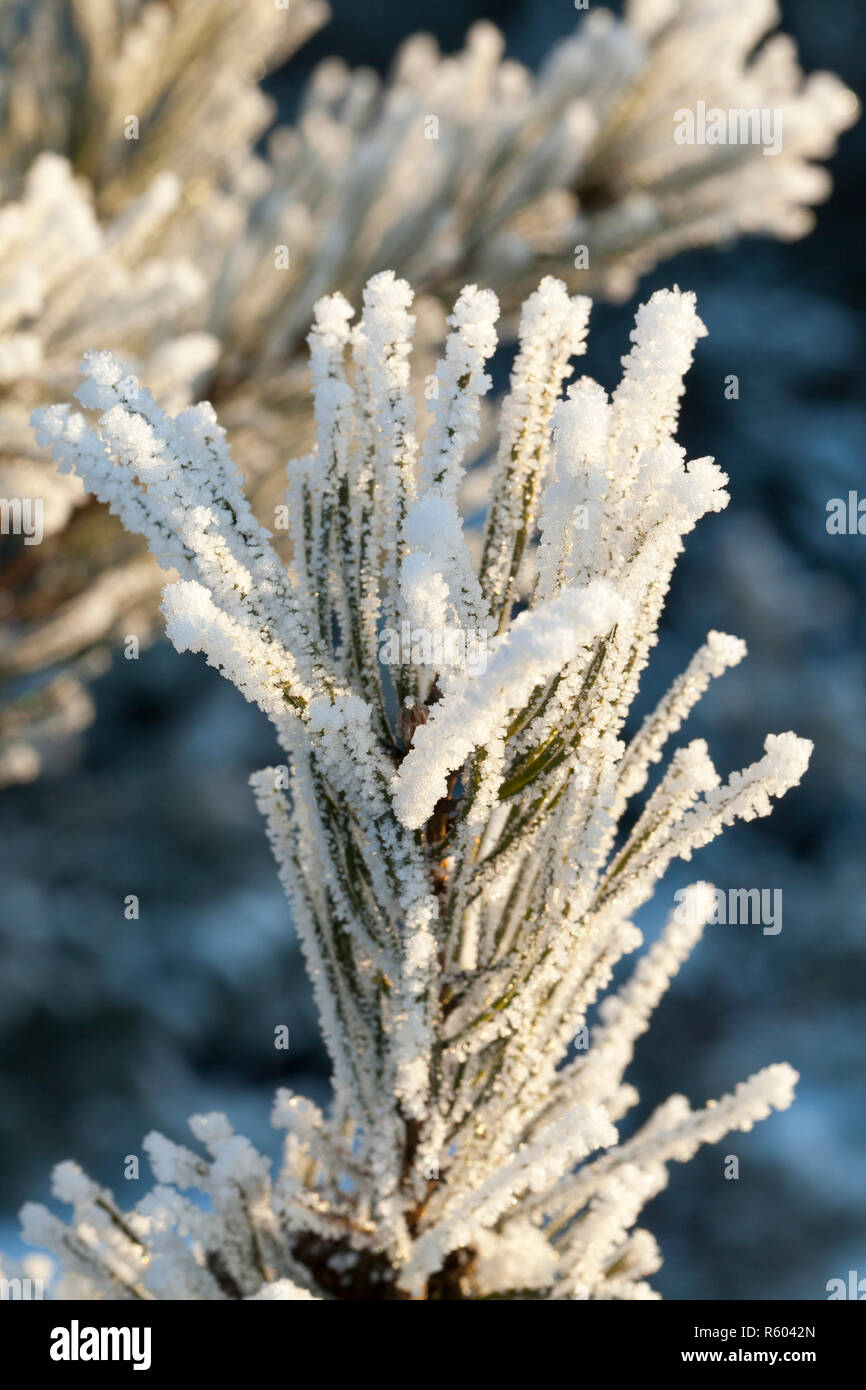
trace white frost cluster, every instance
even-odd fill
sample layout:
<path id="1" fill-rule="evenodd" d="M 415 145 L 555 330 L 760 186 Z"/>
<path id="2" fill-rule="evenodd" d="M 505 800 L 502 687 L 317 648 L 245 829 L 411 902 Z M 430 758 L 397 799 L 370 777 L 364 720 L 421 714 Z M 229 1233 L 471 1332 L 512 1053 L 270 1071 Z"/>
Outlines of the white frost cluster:
<path id="1" fill-rule="evenodd" d="M 281 1092 L 273 1118 L 287 1138 L 278 1175 L 217 1115 L 192 1122 L 210 1160 L 155 1136 L 147 1144 L 160 1186 L 127 1216 L 71 1164 L 59 1169 L 57 1194 L 76 1208 L 72 1226 L 28 1208 L 28 1236 L 58 1252 L 83 1296 L 229 1298 L 654 1297 L 645 1277 L 659 1262 L 650 1236 L 634 1228 L 644 1204 L 665 1184 L 667 1164 L 790 1103 L 796 1076 L 787 1065 L 770 1066 L 703 1111 L 674 1096 L 622 1145 L 615 1126 L 637 1097 L 622 1077 L 654 1008 L 699 935 L 713 896 L 699 885 L 619 990 L 604 1000 L 588 1051 L 572 1047 L 621 959 L 642 942 L 633 920 L 674 858 L 686 858 L 735 820 L 759 817 L 804 774 L 811 746 L 790 732 L 767 737 L 764 758 L 723 782 L 700 739 L 677 749 L 627 835 L 618 835 L 618 818 L 709 681 L 742 658 L 743 644 L 715 631 L 631 742 L 622 737 L 683 538 L 703 515 L 726 505 L 725 477 L 710 459 L 688 460 L 674 439 L 684 374 L 703 329 L 691 294 L 661 290 L 639 310 L 620 384 L 610 397 L 587 377 L 561 391 L 584 342 L 589 304 L 548 276 L 524 308 L 510 395 L 505 399 L 480 572 L 471 564 L 455 502 L 495 343 L 496 296 L 470 285 L 459 294 L 439 371 L 441 393 L 421 420 L 410 395 L 411 289 L 390 271 L 369 281 L 358 321 L 340 294 L 318 301 L 310 342 L 317 436 L 314 450 L 287 469 L 293 560 L 285 569 L 247 502 L 212 407 L 194 406 L 173 419 L 106 353 L 88 353 L 78 398 L 87 415 L 62 405 L 35 412 L 36 436 L 180 576 L 166 587 L 163 608 L 175 646 L 200 651 L 270 716 L 291 774 L 268 768 L 251 779 L 306 958 L 333 1068 L 333 1103 L 327 1116 L 306 1100 Z M 382 623 L 402 620 L 418 601 L 419 555 L 449 622 L 484 627 L 491 655 L 484 671 L 382 665 L 377 640 Z M 533 575 L 528 606 L 515 612 L 515 579 L 521 567 Z M 193 1186 L 209 1197 L 206 1211 L 178 1194 Z M 437 526 L 448 516 L 447 554 Z"/>
<path id="2" fill-rule="evenodd" d="M 0 392 L 3 396 L 4 456 L 0 464 L 0 496 L 39 496 L 46 502 L 46 533 L 63 530 L 73 507 L 84 500 L 80 485 L 61 484 L 44 466 L 27 427 L 28 412 L 44 397 L 45 385 L 73 387 L 78 360 L 95 333 L 97 340 L 113 338 L 120 323 L 130 364 L 147 376 L 175 409 L 185 405 L 217 360 L 220 345 L 212 335 L 192 329 L 194 307 L 202 303 L 208 286 L 204 276 L 189 259 L 149 257 L 143 253 L 154 230 L 170 218 L 182 199 L 182 184 L 173 174 L 161 174 L 121 217 L 104 224 L 96 215 L 87 182 L 75 178 L 68 162 L 59 155 L 43 153 L 27 174 L 21 198 L 0 208 L 0 256 L 4 268 L 0 302 Z"/>
<path id="3" fill-rule="evenodd" d="M 250 148 L 273 116 L 271 104 L 257 84 L 324 23 L 329 13 L 324 0 L 275 0 L 253 5 L 234 0 L 173 0 L 168 4 L 142 0 L 5 0 L 0 8 L 0 159 L 5 177 L 13 177 L 44 149 L 74 154 L 80 172 L 92 181 L 104 206 L 115 212 L 146 186 L 158 168 L 172 167 L 200 195 L 202 184 L 247 162 Z M 126 124 L 131 114 L 139 122 L 134 132 Z"/>
<path id="4" fill-rule="evenodd" d="M 857 98 L 830 74 L 802 75 L 792 41 L 782 34 L 765 38 L 781 17 L 773 0 L 630 0 L 621 21 L 594 3 L 573 34 L 553 47 L 536 75 L 504 55 L 504 37 L 487 21 L 472 26 L 463 51 L 444 56 L 430 35 L 416 35 L 403 45 L 387 82 L 331 59 L 316 69 L 294 129 L 277 129 L 271 143 L 272 185 L 251 233 L 248 263 L 237 261 L 239 275 L 270 253 L 279 227 L 292 227 L 295 257 L 270 310 L 266 349 L 271 354 L 305 332 L 315 298 L 330 284 L 356 300 L 371 273 L 391 265 L 418 287 L 445 284 L 453 294 L 468 279 L 497 288 L 510 314 L 548 267 L 576 288 L 618 299 L 632 294 L 639 276 L 678 250 L 760 232 L 789 239 L 804 235 L 813 225 L 812 207 L 829 193 L 828 175 L 813 162 L 832 154 L 838 134 L 857 117 Z M 783 136 L 780 154 L 766 159 L 759 144 L 685 145 L 674 142 L 675 114 L 701 102 L 708 108 L 780 110 Z M 254 342 L 262 325 L 241 306 L 237 329 Z M 575 250 L 587 248 L 588 262 L 575 272 Z"/>

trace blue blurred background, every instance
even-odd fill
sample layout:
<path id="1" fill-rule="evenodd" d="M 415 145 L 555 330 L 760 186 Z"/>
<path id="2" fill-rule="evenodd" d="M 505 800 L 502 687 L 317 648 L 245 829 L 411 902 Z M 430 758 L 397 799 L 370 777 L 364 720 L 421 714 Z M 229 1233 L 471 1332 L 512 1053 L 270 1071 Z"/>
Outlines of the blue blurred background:
<path id="1" fill-rule="evenodd" d="M 672 1170 L 670 1184 L 645 1215 L 666 1260 L 654 1284 L 669 1298 L 821 1299 L 828 1279 L 866 1268 L 866 911 L 864 836 L 864 537 L 827 535 L 826 502 L 864 485 L 864 284 L 860 214 L 866 128 L 847 133 L 831 166 L 836 188 L 811 238 L 788 246 L 761 240 L 678 257 L 644 280 L 633 304 L 594 307 L 587 371 L 613 386 L 636 303 L 662 284 L 693 288 L 708 331 L 690 376 L 680 436 L 692 456 L 712 453 L 731 476 L 732 503 L 694 532 L 677 573 L 659 644 L 635 715 L 649 708 L 713 626 L 747 639 L 749 660 L 714 686 L 691 723 L 689 736 L 705 736 L 721 771 L 758 758 L 765 732 L 792 728 L 817 744 L 809 777 L 768 820 L 735 829 L 667 881 L 639 922 L 651 939 L 680 884 L 700 876 L 721 886 L 783 889 L 783 931 L 774 937 L 748 926 L 712 926 L 657 1015 L 630 1075 L 643 1096 L 637 1118 L 674 1090 L 701 1104 L 768 1062 L 788 1059 L 802 1074 L 794 1108 Z M 277 1146 L 266 1119 L 274 1086 L 284 1083 L 322 1099 L 327 1095 L 325 1058 L 285 906 L 245 779 L 275 755 L 267 721 L 200 661 L 159 644 L 131 663 L 119 658 L 96 687 L 97 715 L 79 768 L 6 793 L 0 805 L 0 947 L 4 959 L 0 991 L 0 1246 L 14 1248 L 14 1213 L 24 1199 L 46 1197 L 51 1164 L 73 1155 L 129 1204 L 150 1181 L 124 1182 L 121 1165 L 153 1125 L 182 1140 L 188 1113 L 217 1107 L 271 1153 Z M 401 38 L 426 27 L 447 50 L 482 15 L 504 27 L 510 54 L 534 66 L 579 17 L 568 0 L 514 0 L 498 4 L 332 0 L 333 22 L 269 86 L 288 120 L 313 62 L 331 53 L 385 71 Z M 797 39 L 804 69 L 831 68 L 858 90 L 866 44 L 866 10 L 859 0 L 785 0 L 782 26 Z M 273 1028 L 288 1024 L 292 1049 L 274 1052 Z M 740 399 L 726 401 L 722 385 L 730 372 L 740 377 Z M 123 898 L 140 896 L 140 921 L 124 921 Z M 740 1156 L 740 1180 L 723 1179 L 724 1155 Z"/>

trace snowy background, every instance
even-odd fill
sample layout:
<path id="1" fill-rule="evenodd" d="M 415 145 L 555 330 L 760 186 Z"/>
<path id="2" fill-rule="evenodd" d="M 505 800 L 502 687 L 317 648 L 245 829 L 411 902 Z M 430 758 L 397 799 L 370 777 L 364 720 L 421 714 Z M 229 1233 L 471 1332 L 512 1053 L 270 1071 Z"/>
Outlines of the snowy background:
<path id="1" fill-rule="evenodd" d="M 847 134 L 831 167 L 837 187 L 811 239 L 788 246 L 761 241 L 676 258 L 643 282 L 636 303 L 662 284 L 694 288 L 708 332 L 690 376 L 680 437 L 693 456 L 711 452 L 732 477 L 728 511 L 701 523 L 679 568 L 638 716 L 651 705 L 713 626 L 746 638 L 750 659 L 710 690 L 688 732 L 707 737 L 720 770 L 744 765 L 760 755 L 764 732 L 792 728 L 817 743 L 811 771 L 768 821 L 735 829 L 669 880 L 639 923 L 651 938 L 679 885 L 700 876 L 722 887 L 783 889 L 783 931 L 774 937 L 748 926 L 712 926 L 660 1011 L 630 1074 L 644 1097 L 637 1118 L 673 1090 L 699 1103 L 770 1061 L 789 1060 L 802 1074 L 794 1108 L 672 1170 L 670 1187 L 645 1214 L 666 1258 L 655 1284 L 668 1298 L 824 1298 L 827 1279 L 866 1268 L 866 944 L 864 592 L 866 537 L 827 535 L 826 500 L 866 486 L 863 479 L 866 352 L 860 225 L 866 128 Z M 154 1125 L 181 1140 L 189 1112 L 220 1107 L 262 1147 L 275 1148 L 266 1117 L 276 1084 L 322 1097 L 326 1094 L 324 1054 L 284 903 L 247 784 L 247 774 L 275 757 L 267 722 L 197 657 L 180 657 L 161 643 L 134 662 L 119 657 L 96 687 L 97 717 L 76 770 L 5 792 L 0 805 L 0 1218 L 3 1248 L 11 1251 L 15 1210 L 25 1198 L 45 1198 L 51 1164 L 73 1155 L 130 1203 L 150 1180 L 126 1184 L 121 1164 Z M 520 0 L 499 4 L 331 0 L 335 19 L 269 86 L 290 120 L 302 79 L 316 60 L 331 53 L 385 70 L 400 38 L 427 27 L 447 50 L 480 15 L 504 27 L 510 53 L 533 66 L 578 17 L 568 0 Z M 783 27 L 798 39 L 804 69 L 831 67 L 857 90 L 866 46 L 866 12 L 859 0 L 787 0 Z M 585 370 L 609 386 L 615 382 L 635 304 L 595 306 Z M 123 898 L 133 892 L 142 900 L 139 922 L 124 921 Z M 291 1050 L 274 1052 L 275 1024 L 290 1026 Z M 723 1179 L 724 1155 L 740 1156 L 740 1180 Z M 740 400 L 724 399 L 724 377 L 739 376 Z"/>

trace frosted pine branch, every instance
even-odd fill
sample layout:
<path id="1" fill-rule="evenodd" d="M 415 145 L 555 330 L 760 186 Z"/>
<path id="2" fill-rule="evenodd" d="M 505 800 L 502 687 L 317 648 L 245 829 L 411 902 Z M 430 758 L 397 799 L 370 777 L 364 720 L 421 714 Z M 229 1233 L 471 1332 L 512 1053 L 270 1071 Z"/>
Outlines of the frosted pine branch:
<path id="1" fill-rule="evenodd" d="M 311 441 L 303 365 L 297 360 L 320 297 L 337 289 L 358 303 L 370 278 L 391 266 L 423 292 L 415 352 L 428 350 L 426 325 L 466 282 L 494 287 L 502 303 L 504 332 L 514 333 L 520 303 L 548 270 L 577 290 L 617 299 L 630 295 L 640 275 L 679 250 L 757 232 L 790 239 L 807 233 L 830 184 L 822 164 L 859 111 L 855 96 L 828 72 L 803 76 L 790 40 L 770 32 L 780 16 L 772 0 L 631 0 L 621 21 L 595 5 L 533 74 L 505 54 L 502 35 L 487 22 L 472 27 L 460 52 L 444 56 L 427 35 L 407 40 L 385 81 L 332 58 L 318 66 L 305 92 L 296 126 L 273 129 L 263 154 L 255 152 L 276 111 L 257 84 L 326 20 L 321 0 L 293 0 L 287 10 L 269 0 L 178 0 L 157 5 L 135 0 L 8 0 L 0 9 L 0 149 L 2 153 L 0 394 L 5 427 L 0 496 L 39 498 L 48 532 L 64 531 L 82 497 L 80 487 L 52 471 L 26 429 L 30 409 L 74 391 L 75 362 L 93 341 L 108 347 L 172 412 L 199 394 L 213 399 L 254 495 L 272 505 L 287 450 L 303 453 Z M 41 562 L 39 614 L 20 618 L 0 646 L 0 678 L 15 699 L 22 676 L 48 681 L 53 663 L 117 640 L 133 624 L 143 641 L 154 629 L 158 576 L 103 514 L 89 542 L 90 587 L 75 586 L 70 537 Z M 578 349 L 582 310 L 547 304 L 549 332 L 515 384 L 512 419 L 503 423 L 481 592 L 510 575 L 493 611 L 498 625 L 531 570 L 524 562 L 539 507 L 540 440 L 523 428 L 524 405 L 540 390 L 553 400 L 564 354 Z M 439 561 L 447 562 L 462 604 L 477 605 L 450 501 L 433 495 L 418 519 L 434 523 L 443 554 L 415 549 L 415 603 L 443 601 Z M 677 143 L 677 113 L 695 113 L 699 103 L 710 110 L 778 113 L 782 144 L 769 159 L 759 141 Z M 34 746 L 0 744 L 5 775 L 27 777 L 40 762 Z M 590 505 L 594 473 L 561 482 L 576 508 Z M 561 561 L 572 578 L 588 559 L 578 539 Z M 34 582 L 35 557 L 24 555 L 16 585 Z M 512 532 L 502 508 L 520 511 L 524 524 Z M 545 561 L 538 572 L 542 592 L 552 580 Z"/>
<path id="2" fill-rule="evenodd" d="M 674 1096 L 623 1144 L 615 1126 L 637 1097 L 623 1076 L 654 1009 L 698 938 L 714 894 L 697 885 L 616 995 L 606 994 L 617 963 L 642 943 L 633 919 L 674 859 L 687 859 L 731 823 L 763 815 L 805 772 L 812 745 L 790 733 L 767 736 L 763 758 L 722 782 L 701 739 L 677 749 L 626 837 L 617 820 L 708 683 L 745 654 L 738 640 L 715 632 L 629 744 L 623 734 L 682 541 L 704 514 L 726 506 L 725 476 L 710 459 L 688 460 L 674 438 L 684 375 L 703 329 L 692 294 L 661 290 L 639 310 L 622 381 L 611 398 L 588 377 L 563 389 L 584 342 L 589 304 L 548 276 L 524 309 L 511 389 L 501 408 L 502 441 L 480 574 L 471 565 L 456 499 L 495 340 L 496 296 L 470 285 L 458 296 L 438 373 L 441 390 L 425 420 L 410 398 L 411 288 L 387 271 L 368 284 L 359 323 L 340 294 L 319 301 L 310 340 L 317 435 L 313 452 L 288 466 L 293 555 L 286 569 L 248 504 L 212 407 L 200 404 L 173 418 L 107 352 L 88 353 L 78 403 L 35 412 L 36 438 L 148 542 L 159 562 L 180 572 L 163 594 L 168 634 L 179 650 L 198 650 L 270 717 L 290 775 L 266 768 L 251 779 L 306 961 L 332 1066 L 333 1100 L 328 1112 L 281 1092 L 273 1116 L 287 1140 L 277 1175 L 221 1115 L 191 1122 L 208 1159 L 154 1135 L 147 1144 L 160 1187 L 127 1214 L 71 1164 L 58 1169 L 55 1194 L 75 1208 L 71 1226 L 33 1206 L 24 1215 L 28 1238 L 57 1252 L 74 1296 L 140 1298 L 646 1298 L 657 1254 L 636 1219 L 666 1180 L 666 1165 L 791 1103 L 795 1073 L 779 1063 L 701 1111 Z M 418 618 L 435 619 L 461 638 L 480 626 L 486 661 L 443 663 L 413 648 L 389 661 L 380 640 L 392 622 L 419 638 Z M 514 577 L 521 566 L 533 575 L 528 606 L 516 612 Z M 572 1042 L 602 1000 L 589 1052 L 575 1054 Z M 179 1193 L 194 1185 L 210 1198 L 207 1212 Z"/>

